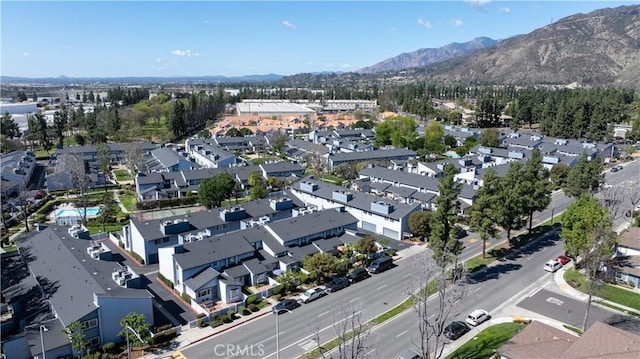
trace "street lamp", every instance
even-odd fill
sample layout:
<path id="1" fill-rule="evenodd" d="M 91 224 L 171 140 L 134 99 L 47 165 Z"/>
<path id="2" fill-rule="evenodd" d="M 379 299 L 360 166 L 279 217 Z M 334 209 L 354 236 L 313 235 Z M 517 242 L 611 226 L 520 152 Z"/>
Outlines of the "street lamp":
<path id="1" fill-rule="evenodd" d="M 49 331 L 47 330 L 49 329 L 45 327 L 47 326 L 41 325 L 40 326 L 40 336 L 41 342 L 42 358 L 45 359 L 46 359 L 45 348 L 43 336 L 43 332 Z"/>
<path id="2" fill-rule="evenodd" d="M 276 312 L 274 312 L 276 319 L 276 359 L 279 359 L 279 316 L 281 311 L 285 311 L 291 313 L 291 311 L 285 308 L 283 308 Z"/>
<path id="3" fill-rule="evenodd" d="M 131 349 L 129 339 L 129 330 L 131 330 L 134 335 L 142 342 L 145 343 L 145 339 L 144 341 L 139 334 L 133 328 L 128 325 L 125 325 L 125 329 L 127 346 L 127 358 L 130 359 L 131 359 Z"/>

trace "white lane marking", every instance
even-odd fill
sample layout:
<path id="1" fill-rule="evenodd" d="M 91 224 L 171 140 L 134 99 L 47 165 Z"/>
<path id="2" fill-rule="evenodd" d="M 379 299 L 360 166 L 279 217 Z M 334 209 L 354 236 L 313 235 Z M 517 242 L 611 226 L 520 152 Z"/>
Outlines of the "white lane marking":
<path id="1" fill-rule="evenodd" d="M 354 298 L 349 301 L 350 303 L 356 301 L 360 299 L 360 297 L 356 297 Z"/>
<path id="2" fill-rule="evenodd" d="M 397 337 L 399 337 L 408 332 L 406 330 L 397 335 Z"/>
<path id="3" fill-rule="evenodd" d="M 386 284 L 383 285 L 377 288 L 379 290 L 387 286 Z"/>
<path id="4" fill-rule="evenodd" d="M 532 293 L 527 297 L 531 298 L 532 297 L 545 287 L 551 282 L 549 281 L 548 280 L 545 284 L 538 288 Z"/>

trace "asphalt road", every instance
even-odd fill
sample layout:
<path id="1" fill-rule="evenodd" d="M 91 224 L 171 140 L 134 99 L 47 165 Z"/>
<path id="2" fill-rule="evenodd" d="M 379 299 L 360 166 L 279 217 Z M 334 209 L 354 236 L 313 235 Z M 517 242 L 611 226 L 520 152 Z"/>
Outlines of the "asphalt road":
<path id="1" fill-rule="evenodd" d="M 552 275 L 542 269 L 545 262 L 563 253 L 563 245 L 556 232 L 541 239 L 523 250 L 520 254 L 509 257 L 495 266 L 488 269 L 471 277 L 466 300 L 462 301 L 456 309 L 459 314 L 450 319 L 464 321 L 465 316 L 475 309 L 486 309 L 490 314 L 498 312 L 506 303 L 539 285 L 541 281 L 552 281 Z M 413 310 L 409 310 L 397 318 L 386 323 L 374 331 L 377 345 L 367 357 L 376 358 L 389 358 L 396 357 L 407 349 L 418 347 L 419 339 L 417 332 L 417 318 Z M 459 340 L 465 340 L 481 331 L 487 323 L 473 329 Z"/>
<path id="2" fill-rule="evenodd" d="M 584 318 L 586 307 L 586 303 L 549 290 L 542 289 L 518 303 L 517 306 L 563 322 L 577 328 L 581 328 Z M 627 316 L 622 315 L 618 313 L 592 304 L 587 323 L 587 329 L 597 321 L 603 322 L 640 335 L 640 320 Z"/>
<path id="3" fill-rule="evenodd" d="M 296 309 L 279 317 L 280 358 L 294 358 L 316 347 L 319 341 L 323 343 L 337 336 L 332 325 L 345 316 L 341 309 L 348 311 L 355 307 L 361 311 L 362 321 L 366 321 L 402 302 L 407 297 L 408 281 L 412 274 L 412 259 L 408 258 L 398 262 L 395 268 Z M 482 308 L 491 312 L 533 286 L 542 285 L 544 280 L 552 280 L 551 275 L 542 269 L 545 262 L 565 252 L 557 234 L 545 238 L 532 245 L 513 258 L 509 258 L 473 277 L 468 300 L 460 304 L 458 319 L 464 319 L 467 313 L 476 308 Z M 265 358 L 276 358 L 276 345 L 275 316 L 268 315 L 181 350 L 187 358 L 226 358 L 247 357 L 247 352 L 242 348 L 254 350 L 249 356 Z M 416 317 L 411 309 L 374 330 L 370 341 L 374 343 L 367 357 L 389 358 L 397 356 L 416 342 L 415 333 Z M 534 223 L 539 223 L 556 216 L 563 212 L 573 200 L 559 191 L 552 195 L 552 203 L 546 210 L 534 215 Z M 606 182 L 614 184 L 637 180 L 640 169 L 640 160 L 625 165 L 625 170 L 614 173 L 606 173 Z M 480 252 L 482 243 L 476 234 L 471 233 L 464 239 L 465 249 L 461 257 L 464 261 Z M 498 241 L 493 240 L 488 244 L 495 245 Z"/>

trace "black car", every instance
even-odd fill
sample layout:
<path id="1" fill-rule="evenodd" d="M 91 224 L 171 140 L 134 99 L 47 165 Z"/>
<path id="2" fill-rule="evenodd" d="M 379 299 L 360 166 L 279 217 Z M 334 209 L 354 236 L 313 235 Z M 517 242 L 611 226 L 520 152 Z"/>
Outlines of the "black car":
<path id="1" fill-rule="evenodd" d="M 347 277 L 350 283 L 355 283 L 370 277 L 370 275 L 365 268 L 358 268 L 356 269 L 350 273 L 349 273 Z"/>
<path id="2" fill-rule="evenodd" d="M 467 324 L 461 321 L 454 321 L 444 328 L 444 333 L 445 337 L 451 340 L 455 340 L 457 339 L 469 331 L 470 329 Z"/>
<path id="3" fill-rule="evenodd" d="M 350 285 L 350 280 L 346 277 L 334 277 L 332 280 L 325 285 L 327 293 L 328 292 L 334 292 L 347 287 Z"/>
<path id="4" fill-rule="evenodd" d="M 286 299 L 281 301 L 272 307 L 272 312 L 279 315 L 280 313 L 293 310 L 299 306 L 299 304 L 296 300 L 292 299 Z"/>

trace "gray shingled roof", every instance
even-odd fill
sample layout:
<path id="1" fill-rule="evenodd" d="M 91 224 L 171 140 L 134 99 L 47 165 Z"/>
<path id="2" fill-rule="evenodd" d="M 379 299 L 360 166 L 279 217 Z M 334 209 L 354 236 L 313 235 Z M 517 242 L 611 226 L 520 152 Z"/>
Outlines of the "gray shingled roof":
<path id="1" fill-rule="evenodd" d="M 320 252 L 319 249 L 312 244 L 309 244 L 304 246 L 298 247 L 291 247 L 289 250 L 290 255 L 292 260 L 297 262 L 308 256 L 315 254 Z"/>
<path id="2" fill-rule="evenodd" d="M 323 252 L 330 252 L 336 249 L 336 247 L 341 245 L 344 244 L 340 237 L 338 236 L 334 236 L 326 239 L 320 239 L 313 241 L 313 244 Z"/>
<path id="3" fill-rule="evenodd" d="M 183 244 L 185 252 L 175 254 L 174 257 L 177 263 L 185 270 L 189 268 L 194 268 L 224 259 L 248 253 L 255 251 L 254 247 L 251 246 L 247 240 L 239 240 L 236 236 L 245 231 L 241 231 L 236 233 L 203 239 L 192 243 Z"/>
<path id="4" fill-rule="evenodd" d="M 329 157 L 329 159 L 335 162 L 355 161 L 359 161 L 379 159 L 387 159 L 391 157 L 398 157 L 405 156 L 410 157 L 414 157 L 417 155 L 414 151 L 406 149 L 392 149 L 388 150 L 378 150 L 358 152 L 340 153 L 334 155 Z"/>
<path id="5" fill-rule="evenodd" d="M 231 267 L 227 268 L 224 270 L 224 274 L 226 274 L 232 278 L 239 278 L 250 274 L 249 270 L 243 265 L 242 264 L 238 264 L 238 265 Z"/>
<path id="6" fill-rule="evenodd" d="M 254 275 L 263 273 L 268 271 L 268 269 L 256 258 L 254 258 L 247 261 L 243 261 L 242 265 L 244 265 L 250 273 L 254 274 Z"/>
<path id="7" fill-rule="evenodd" d="M 40 284 L 44 286 L 54 310 L 65 324 L 79 319 L 97 309 L 93 299 L 94 293 L 117 297 L 123 296 L 144 298 L 151 295 L 144 289 L 121 288 L 111 277 L 112 272 L 120 265 L 116 262 L 112 261 L 95 260 L 87 254 L 87 249 L 91 243 L 87 240 L 74 238 L 69 235 L 67 227 L 50 226 L 45 229 L 20 239 L 16 243 L 22 255 L 29 259 L 28 265 Z"/>
<path id="8" fill-rule="evenodd" d="M 371 168 L 365 168 L 358 174 L 362 177 L 364 176 L 391 182 L 395 184 L 408 186 L 422 190 L 426 190 L 436 192 L 438 192 L 438 188 L 439 180 L 435 178 L 416 174 L 408 173 L 390 169 L 383 167 L 376 166 Z"/>
<path id="9" fill-rule="evenodd" d="M 186 285 L 193 290 L 196 291 L 200 290 L 203 286 L 211 281 L 216 279 L 221 274 L 211 267 L 207 267 L 207 268 L 193 277 L 185 281 L 185 285 Z"/>
<path id="10" fill-rule="evenodd" d="M 357 219 L 352 215 L 347 212 L 341 213 L 332 209 L 316 212 L 302 216 L 295 217 L 271 223 L 267 225 L 284 242 L 295 239 L 302 238 L 308 235 L 319 233 L 339 227 L 344 227 L 358 223 Z"/>
<path id="11" fill-rule="evenodd" d="M 353 195 L 353 199 L 344 204 L 353 208 L 369 212 L 371 212 L 371 202 L 380 201 L 380 197 L 372 194 L 356 191 L 350 191 Z M 397 220 L 404 217 L 415 210 L 415 208 L 421 206 L 418 204 L 405 204 L 392 200 L 384 200 L 394 205 L 394 209 L 390 214 L 386 215 L 377 212 L 376 215 Z M 313 192 L 314 195 L 323 199 L 332 200 L 334 191 L 342 191 L 346 188 L 322 182 L 311 180 L 313 182 L 318 184 L 318 189 Z M 305 192 L 300 190 L 300 184 L 306 181 L 310 181 L 310 177 L 306 177 L 292 185 L 292 188 L 301 192 Z"/>

